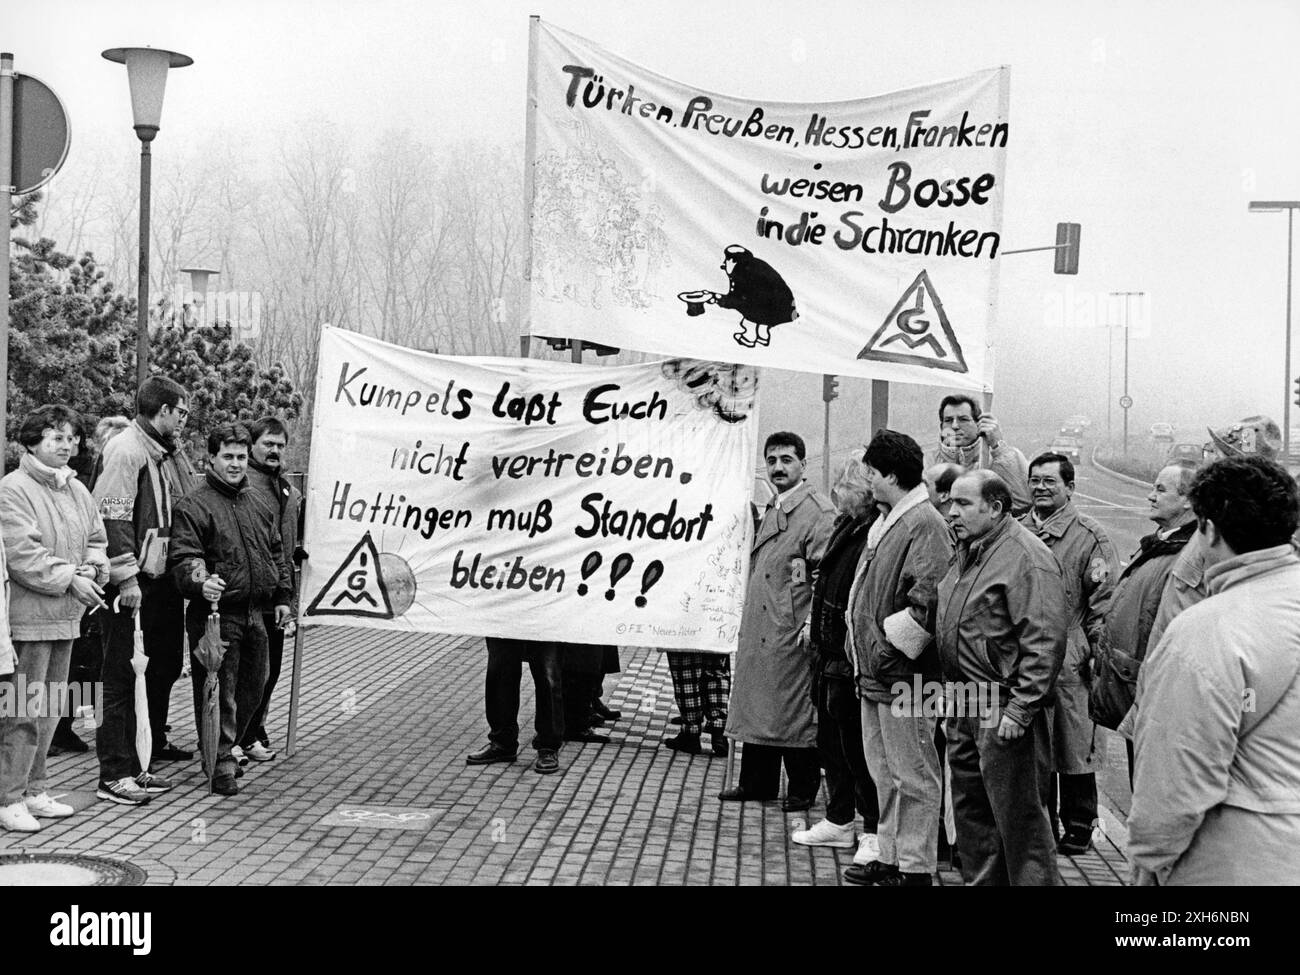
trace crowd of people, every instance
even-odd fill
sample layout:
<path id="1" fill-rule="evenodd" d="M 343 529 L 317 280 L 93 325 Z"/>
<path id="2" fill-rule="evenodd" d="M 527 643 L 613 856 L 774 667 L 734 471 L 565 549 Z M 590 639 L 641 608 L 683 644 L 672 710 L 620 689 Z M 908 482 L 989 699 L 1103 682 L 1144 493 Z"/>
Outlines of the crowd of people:
<path id="1" fill-rule="evenodd" d="M 207 467 L 199 475 L 181 444 L 190 409 L 184 387 L 157 375 L 138 389 L 136 418 L 108 417 L 96 424 L 91 438 L 86 420 L 65 405 L 42 406 L 22 420 L 18 440 L 23 451 L 17 468 L 0 480 L 0 565 L 8 596 L 0 606 L 0 679 L 10 685 L 0 723 L 0 827 L 17 832 L 36 832 L 42 819 L 72 817 L 75 809 L 48 794 L 46 761 L 49 755 L 89 750 L 72 727 L 71 701 L 96 702 L 97 799 L 137 807 L 174 787 L 159 771 L 163 764 L 195 757 L 168 739 L 170 695 L 185 666 L 185 647 L 199 645 L 210 613 L 219 614 L 222 657 L 213 792 L 237 795 L 241 764 L 275 759 L 265 727 L 267 709 L 279 674 L 286 632 L 295 616 L 295 572 L 305 554 L 298 544 L 301 496 L 280 471 L 289 433 L 283 421 L 268 415 L 249 425 L 224 423 L 209 431 Z M 137 640 L 143 643 L 146 714 L 136 711 Z M 197 713 L 206 670 L 196 657 L 191 668 Z M 137 720 L 148 720 L 152 747 L 143 752 L 137 737 Z M 64 694 L 80 684 L 94 685 L 90 695 Z"/>
<path id="2" fill-rule="evenodd" d="M 1126 735 L 1133 797 L 1128 826 L 1135 883 L 1295 883 L 1300 869 L 1300 493 L 1278 458 L 1281 432 L 1263 416 L 1211 431 L 1201 461 L 1173 460 L 1157 474 L 1147 498 L 1153 529 L 1124 564 L 1102 524 L 1074 507 L 1075 464 L 1051 451 L 1027 460 L 972 397 L 952 394 L 939 403 L 939 446 L 928 459 L 911 435 L 885 429 L 841 471 L 827 500 L 804 478 L 804 440 L 789 431 L 768 436 L 763 453 L 774 498 L 755 518 L 749 578 L 733 677 L 728 656 L 668 651 L 681 729 L 665 746 L 696 755 L 708 730 L 714 755 L 727 756 L 730 739 L 741 743 L 739 781 L 718 795 L 725 802 L 779 801 L 786 812 L 809 810 L 826 783 L 825 817 L 790 836 L 795 844 L 856 850 L 844 881 L 869 886 L 929 886 L 945 854 L 970 885 L 1060 885 L 1057 856 L 1086 854 L 1100 827 L 1097 776 L 1106 756 L 1099 725 Z M 554 772 L 563 731 L 559 664 L 574 645 L 489 640 L 488 747 L 467 757 L 470 765 L 516 760 L 519 661 L 530 659 L 539 697 L 536 771 Z"/>
<path id="3" fill-rule="evenodd" d="M 1095 840 L 1104 726 L 1126 736 L 1133 797 L 1127 832 L 1138 883 L 1295 883 L 1300 864 L 1300 491 L 1279 459 L 1280 430 L 1263 416 L 1212 431 L 1201 462 L 1177 459 L 1158 472 L 1147 499 L 1154 529 L 1124 564 L 1103 526 L 1074 507 L 1075 465 L 1052 451 L 1027 460 L 971 396 L 949 395 L 938 406 L 940 445 L 929 458 L 909 434 L 882 428 L 823 497 L 804 477 L 805 442 L 790 431 L 769 435 L 762 450 L 774 498 L 755 516 L 748 583 L 734 668 L 727 655 L 668 651 L 680 727 L 666 747 L 700 755 L 705 731 L 714 756 L 741 742 L 739 779 L 718 796 L 724 802 L 780 801 L 786 812 L 810 810 L 826 780 L 825 818 L 791 835 L 792 843 L 856 850 L 843 879 L 859 886 L 929 886 L 944 854 L 972 885 L 1060 885 L 1057 855 L 1083 855 Z M 136 418 L 108 417 L 93 427 L 66 405 L 41 406 L 21 422 L 19 467 L 0 480 L 0 564 L 8 596 L 0 605 L 0 679 L 14 687 L 66 687 L 71 673 L 101 687 L 97 798 L 135 807 L 172 788 L 159 767 L 194 757 L 167 738 L 169 700 L 185 659 L 217 615 L 223 654 L 212 791 L 235 796 L 245 762 L 274 760 L 265 719 L 295 615 L 302 497 L 281 473 L 290 434 L 275 416 L 207 431 L 207 462 L 200 476 L 180 445 L 189 412 L 184 387 L 154 376 L 139 388 Z M 522 665 L 528 662 L 536 690 L 535 771 L 557 773 L 563 741 L 608 742 L 598 726 L 622 718 L 601 701 L 604 677 L 619 670 L 617 647 L 488 637 L 486 683 L 487 745 L 465 759 L 471 766 L 516 760 Z M 64 699 L 9 709 L 0 717 L 0 827 L 26 833 L 75 811 L 48 793 L 46 756 L 89 748 L 72 730 Z M 142 634 L 151 751 L 137 747 L 135 644 Z M 191 665 L 197 715 L 207 671 L 197 655 Z"/>

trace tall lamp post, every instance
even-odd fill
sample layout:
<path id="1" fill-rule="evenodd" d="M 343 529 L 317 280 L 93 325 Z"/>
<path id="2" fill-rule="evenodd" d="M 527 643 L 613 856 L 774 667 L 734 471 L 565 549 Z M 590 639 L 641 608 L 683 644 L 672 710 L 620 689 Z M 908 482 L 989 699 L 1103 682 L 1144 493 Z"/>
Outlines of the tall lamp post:
<path id="1" fill-rule="evenodd" d="M 1132 404 L 1128 389 L 1129 367 L 1129 334 L 1131 326 L 1129 304 L 1129 297 L 1143 297 L 1146 292 L 1136 291 L 1127 292 L 1111 292 L 1110 297 L 1124 297 L 1124 362 L 1123 395 L 1121 399 L 1121 406 L 1123 410 L 1123 452 L 1127 458 L 1129 446 L 1128 415 Z"/>
<path id="2" fill-rule="evenodd" d="M 1248 208 L 1250 212 L 1267 213 L 1287 211 L 1288 221 L 1286 283 L 1286 315 L 1284 377 L 1283 464 L 1290 464 L 1290 438 L 1291 386 L 1292 382 L 1291 369 L 1292 328 L 1291 324 L 1292 290 L 1292 241 L 1293 217 L 1296 209 L 1300 208 L 1300 201 L 1251 201 Z"/>
<path id="3" fill-rule="evenodd" d="M 151 143 L 159 129 L 168 68 L 186 67 L 194 63 L 191 57 L 175 52 L 144 47 L 108 49 L 101 53 L 106 60 L 126 64 L 132 103 L 134 129 L 141 143 L 140 181 L 139 269 L 137 327 L 137 388 L 144 383 L 148 373 L 149 338 L 149 235 L 150 217 Z"/>

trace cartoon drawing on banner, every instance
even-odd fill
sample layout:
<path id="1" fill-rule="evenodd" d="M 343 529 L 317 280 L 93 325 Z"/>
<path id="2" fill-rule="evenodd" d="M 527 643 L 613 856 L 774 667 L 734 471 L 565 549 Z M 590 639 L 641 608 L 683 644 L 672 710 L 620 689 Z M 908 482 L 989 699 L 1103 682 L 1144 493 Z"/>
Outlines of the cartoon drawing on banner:
<path id="1" fill-rule="evenodd" d="M 396 615 L 383 572 L 384 564 L 370 533 L 366 532 L 349 553 L 307 608 L 305 616 L 328 615 L 391 619 Z M 409 582 L 404 587 L 407 591 L 403 612 L 410 607 L 414 597 L 414 577 L 406 563 L 397 556 L 393 556 L 405 569 Z"/>
<path id="2" fill-rule="evenodd" d="M 895 305 L 883 323 L 856 358 L 918 365 L 964 373 L 968 371 L 964 355 L 928 273 L 923 269 Z"/>
<path id="3" fill-rule="evenodd" d="M 538 296 L 553 301 L 574 301 L 598 310 L 609 303 L 633 309 L 648 308 L 658 297 L 657 278 L 670 261 L 661 211 L 642 191 L 647 181 L 623 173 L 591 138 L 580 138 L 578 146 L 563 153 L 551 152 L 537 160 L 533 212 L 533 286 Z M 581 136 L 587 127 L 575 123 Z"/>
<path id="4" fill-rule="evenodd" d="M 688 316 L 697 316 L 704 313 L 704 304 L 716 304 L 720 307 L 738 311 L 741 315 L 740 328 L 732 337 L 742 347 L 769 346 L 772 326 L 794 322 L 798 317 L 793 293 L 779 273 L 766 262 L 756 257 L 745 247 L 733 244 L 725 248 L 722 268 L 729 278 L 729 291 L 725 294 L 704 290 L 680 292 L 678 298 L 686 303 Z"/>
<path id="5" fill-rule="evenodd" d="M 758 371 L 756 367 L 736 364 L 727 365 L 697 360 L 673 359 L 664 362 L 661 368 L 665 378 L 675 379 L 681 388 L 694 392 L 697 409 L 712 409 L 723 422 L 736 423 L 744 421 L 753 410 L 758 384 Z"/>

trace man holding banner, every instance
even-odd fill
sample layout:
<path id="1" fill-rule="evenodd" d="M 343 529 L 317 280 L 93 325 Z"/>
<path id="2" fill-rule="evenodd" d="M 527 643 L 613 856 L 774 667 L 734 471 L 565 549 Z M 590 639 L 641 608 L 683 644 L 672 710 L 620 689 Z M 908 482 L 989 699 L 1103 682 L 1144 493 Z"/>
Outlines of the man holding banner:
<path id="1" fill-rule="evenodd" d="M 811 609 L 813 581 L 833 527 L 834 507 L 803 479 L 806 450 L 802 438 L 788 431 L 771 434 L 763 446 L 768 476 L 777 494 L 764 514 L 752 548 L 748 587 L 743 611 L 727 735 L 744 743 L 739 785 L 719 794 L 723 801 L 769 800 L 778 797 L 781 762 L 785 764 L 789 784 L 783 810 L 796 811 L 810 808 L 820 786 L 820 768 L 816 748 L 816 721 L 807 653 L 798 638 Z"/>

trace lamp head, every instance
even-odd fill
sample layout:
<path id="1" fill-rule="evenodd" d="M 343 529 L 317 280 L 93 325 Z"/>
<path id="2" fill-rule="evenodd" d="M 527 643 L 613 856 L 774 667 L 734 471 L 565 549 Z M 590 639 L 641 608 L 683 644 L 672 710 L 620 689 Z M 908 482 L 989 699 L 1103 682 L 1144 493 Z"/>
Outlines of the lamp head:
<path id="1" fill-rule="evenodd" d="M 141 141 L 147 143 L 153 140 L 159 129 L 168 68 L 189 66 L 194 60 L 180 53 L 146 47 L 109 49 L 101 53 L 104 58 L 127 66 L 132 104 L 134 129 Z"/>

